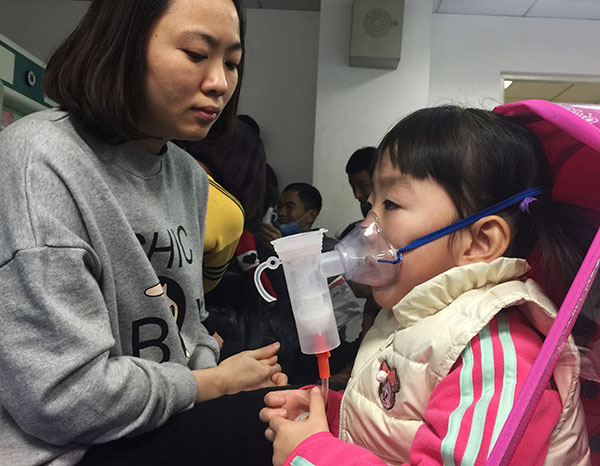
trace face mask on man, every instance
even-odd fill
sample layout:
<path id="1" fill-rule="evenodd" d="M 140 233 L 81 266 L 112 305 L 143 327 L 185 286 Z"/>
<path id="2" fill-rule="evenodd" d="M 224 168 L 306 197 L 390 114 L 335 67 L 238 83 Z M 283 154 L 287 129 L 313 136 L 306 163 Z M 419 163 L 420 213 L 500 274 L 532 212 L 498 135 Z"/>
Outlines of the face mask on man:
<path id="1" fill-rule="evenodd" d="M 300 227 L 299 222 L 303 220 L 307 216 L 309 212 L 306 212 L 301 218 L 295 221 L 282 224 L 278 223 L 273 224 L 279 229 L 283 236 L 287 236 L 295 234 L 304 232 L 304 230 Z"/>

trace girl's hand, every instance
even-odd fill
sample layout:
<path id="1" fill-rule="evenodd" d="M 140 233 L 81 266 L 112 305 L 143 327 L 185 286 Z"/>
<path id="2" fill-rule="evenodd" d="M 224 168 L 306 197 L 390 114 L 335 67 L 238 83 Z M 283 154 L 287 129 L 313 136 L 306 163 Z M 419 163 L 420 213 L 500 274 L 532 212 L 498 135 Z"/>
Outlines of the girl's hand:
<path id="1" fill-rule="evenodd" d="M 273 441 L 273 465 L 278 466 L 283 465 L 294 449 L 303 441 L 312 435 L 321 432 L 329 432 L 325 409 L 325 405 L 319 387 L 314 387 L 308 392 L 309 398 L 309 417 L 299 421 L 289 420 L 282 416 L 274 415 L 270 418 L 269 427 L 265 435 L 269 440 Z M 261 418 L 264 408 L 261 412 Z"/>
<path id="2" fill-rule="evenodd" d="M 274 416 L 281 417 L 290 420 L 295 420 L 299 415 L 309 411 L 309 404 L 310 390 L 287 390 L 285 391 L 276 391 L 267 393 L 264 399 L 266 407 L 261 410 L 259 414 L 260 420 L 268 424 Z M 273 434 L 270 428 L 267 428 L 265 434 L 266 438 L 272 441 Z"/>

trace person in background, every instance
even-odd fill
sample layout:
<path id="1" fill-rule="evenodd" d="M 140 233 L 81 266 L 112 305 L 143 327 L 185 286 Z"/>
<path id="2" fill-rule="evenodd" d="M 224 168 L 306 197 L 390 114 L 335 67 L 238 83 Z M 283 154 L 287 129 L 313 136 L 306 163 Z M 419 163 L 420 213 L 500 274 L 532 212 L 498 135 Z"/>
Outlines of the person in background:
<path id="1" fill-rule="evenodd" d="M 235 464 L 239 457 L 269 455 L 270 447 L 247 432 L 256 416 L 253 407 L 264 394 L 252 391 L 235 396 L 222 396 L 258 388 L 286 385 L 287 379 L 277 362 L 277 344 L 236 355 L 218 364 L 219 347 L 200 322 L 206 314 L 203 304 L 202 261 L 208 182 L 206 174 L 190 156 L 169 141 L 174 139 L 193 140 L 222 137 L 233 128 L 243 67 L 244 41 L 244 15 L 239 0 L 93 0 L 80 23 L 49 60 L 44 76 L 44 92 L 61 107 L 26 116 L 0 133 L 0 219 L 0 314 L 3 326 L 0 350 L 0 465 L 59 464 L 63 465 L 122 464 L 134 465 Z"/>
<path id="2" fill-rule="evenodd" d="M 225 140 L 215 143 L 200 141 L 182 141 L 178 143 L 193 156 L 207 172 L 210 181 L 203 260 L 203 281 L 205 292 L 205 304 L 209 317 L 203 322 L 209 331 L 221 343 L 221 360 L 244 349 L 255 349 L 268 341 L 271 343 L 276 340 L 259 332 L 257 326 L 260 314 L 259 305 L 254 286 L 252 271 L 258 264 L 257 252 L 251 230 L 256 230 L 263 215 L 263 206 L 266 187 L 266 158 L 257 123 L 248 116 L 238 116 L 233 134 Z M 274 292 L 267 276 L 263 274 L 261 278 L 264 287 Z"/>
<path id="3" fill-rule="evenodd" d="M 271 165 L 267 162 L 267 169 L 266 188 L 264 209 L 265 215 L 263 219 L 263 223 L 272 223 L 276 220 L 276 216 L 274 213 L 275 208 L 280 196 L 279 193 L 279 189 L 278 180 L 274 170 Z"/>
<path id="4" fill-rule="evenodd" d="M 203 283 L 206 294 L 217 286 L 235 253 L 244 230 L 256 230 L 262 218 L 262 207 L 265 195 L 266 177 L 266 159 L 262 141 L 248 124 L 238 117 L 232 136 L 217 144 L 203 141 L 183 141 L 178 143 L 196 159 L 207 172 L 210 184 L 209 191 L 203 261 Z"/>
<path id="5" fill-rule="evenodd" d="M 352 189 L 355 199 L 359 200 L 361 212 L 364 218 L 372 207 L 368 201 L 372 191 L 371 172 L 376 156 L 376 147 L 368 146 L 356 150 L 350 157 L 345 168 L 348 177 L 348 181 Z M 349 284 L 357 298 L 365 299 L 363 311 L 362 334 L 364 336 L 373 323 L 381 307 L 377 304 L 373 298 L 370 287 L 349 282 Z M 358 224 L 363 221 L 361 220 L 350 223 L 341 233 L 339 239 L 343 239 Z"/>
<path id="6" fill-rule="evenodd" d="M 352 189 L 355 199 L 359 201 L 363 219 L 367 215 L 371 207 L 369 200 L 372 191 L 371 174 L 372 165 L 375 159 L 376 151 L 375 147 L 369 146 L 356 150 L 350 157 L 346 165 L 345 170 L 348 177 L 348 181 Z"/>
<path id="7" fill-rule="evenodd" d="M 381 267 L 398 267 L 390 282 L 373 288 L 373 296 L 383 308 L 362 343 L 345 393 L 330 391 L 326 408 L 318 389 L 268 393 L 260 417 L 270 424 L 265 435 L 274 442 L 273 465 L 306 464 L 316 465 L 453 464 L 483 465 L 532 367 L 556 313 L 556 306 L 535 281 L 527 277 L 530 267 L 525 258 L 535 251 L 541 258 L 540 270 L 554 277 L 556 287 L 566 293 L 599 226 L 589 213 L 572 204 L 554 200 L 551 193 L 552 177 L 549 161 L 538 138 L 518 120 L 484 110 L 446 106 L 419 110 L 400 121 L 384 138 L 378 150 L 374 176 L 373 207 L 367 221 L 397 250 L 397 265 L 379 262 Z M 512 464 L 588 465 L 591 461 L 579 387 L 580 358 L 572 336 L 563 345 L 552 379 L 544 389 L 512 459 Z M 300 413 L 309 411 L 308 420 L 293 422 Z"/>
<path id="8" fill-rule="evenodd" d="M 313 186 L 307 183 L 293 183 L 285 187 L 275 206 L 276 219 L 275 223 L 262 223 L 260 229 L 260 233 L 265 241 L 270 241 L 293 234 L 309 231 L 317 217 L 322 207 L 322 198 L 320 192 Z"/>

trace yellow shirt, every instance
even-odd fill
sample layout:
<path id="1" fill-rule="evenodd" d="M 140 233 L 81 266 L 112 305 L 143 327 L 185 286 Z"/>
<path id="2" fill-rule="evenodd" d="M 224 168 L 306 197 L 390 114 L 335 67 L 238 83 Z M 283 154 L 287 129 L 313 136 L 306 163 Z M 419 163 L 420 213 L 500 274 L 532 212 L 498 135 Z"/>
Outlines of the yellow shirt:
<path id="1" fill-rule="evenodd" d="M 244 210 L 240 202 L 208 174 L 210 184 L 209 189 L 203 259 L 203 284 L 205 294 L 216 287 L 223 276 L 228 265 L 233 256 L 244 227 Z"/>

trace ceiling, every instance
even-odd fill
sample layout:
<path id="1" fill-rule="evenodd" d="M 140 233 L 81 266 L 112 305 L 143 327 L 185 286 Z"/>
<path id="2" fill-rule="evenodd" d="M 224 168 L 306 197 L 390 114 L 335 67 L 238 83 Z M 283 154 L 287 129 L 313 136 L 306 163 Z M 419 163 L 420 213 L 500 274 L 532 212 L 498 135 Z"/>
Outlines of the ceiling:
<path id="1" fill-rule="evenodd" d="M 583 19 L 594 20 L 600 20 L 600 0 L 434 0 L 433 13 L 513 16 L 539 18 Z"/>
<path id="2" fill-rule="evenodd" d="M 512 84 L 505 89 L 505 103 L 507 103 L 529 99 L 540 99 L 554 102 L 600 104 L 600 82 L 594 82 L 552 81 L 526 80 L 512 80 Z"/>
<path id="3" fill-rule="evenodd" d="M 600 20 L 600 0 L 433 0 L 433 12 L 443 14 L 462 14 L 511 16 L 539 18 L 559 18 Z M 245 4 L 247 8 L 301 10 L 320 11 L 321 0 L 246 0 Z"/>
<path id="4" fill-rule="evenodd" d="M 554 18 L 600 20 L 600 0 L 433 0 L 433 12 L 443 14 L 495 15 L 540 18 Z M 246 0 L 244 3 L 247 8 L 297 10 L 320 11 L 321 0 Z M 87 0 L 75 0 L 79 1 L 89 1 Z"/>
<path id="5" fill-rule="evenodd" d="M 244 3 L 247 9 L 248 8 L 277 9 L 292 10 L 301 10 L 320 11 L 321 0 L 246 0 Z"/>

